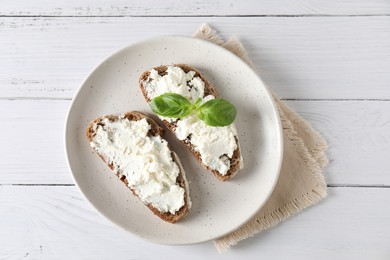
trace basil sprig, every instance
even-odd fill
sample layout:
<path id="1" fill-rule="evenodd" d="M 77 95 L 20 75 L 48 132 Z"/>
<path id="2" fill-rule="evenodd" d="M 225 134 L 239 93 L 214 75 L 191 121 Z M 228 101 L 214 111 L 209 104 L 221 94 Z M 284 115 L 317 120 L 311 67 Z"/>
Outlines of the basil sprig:
<path id="1" fill-rule="evenodd" d="M 178 94 L 172 93 L 166 93 L 152 99 L 150 106 L 153 112 L 161 116 L 172 118 L 181 118 L 187 116 L 191 113 L 192 109 L 192 105 L 189 100 L 185 97 Z"/>
<path id="2" fill-rule="evenodd" d="M 150 106 L 153 112 L 161 116 L 172 118 L 182 118 L 188 116 L 191 112 L 195 110 L 198 117 L 200 119 L 210 126 L 227 126 L 234 122 L 237 112 L 236 108 L 231 103 L 224 99 L 220 98 L 213 99 L 201 104 L 202 98 L 197 98 L 193 104 L 185 97 L 179 94 L 173 93 L 166 93 L 152 99 L 150 103 Z"/>

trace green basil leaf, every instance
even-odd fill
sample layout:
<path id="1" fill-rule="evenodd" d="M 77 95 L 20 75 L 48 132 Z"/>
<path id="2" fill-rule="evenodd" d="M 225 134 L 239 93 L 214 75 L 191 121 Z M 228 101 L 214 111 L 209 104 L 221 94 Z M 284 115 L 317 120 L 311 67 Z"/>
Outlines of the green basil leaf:
<path id="1" fill-rule="evenodd" d="M 234 122 L 237 112 L 236 107 L 225 99 L 218 98 L 214 99 L 208 101 L 200 106 L 197 110 L 197 116 L 208 125 L 213 126 L 225 126 L 229 125 Z"/>
<path id="2" fill-rule="evenodd" d="M 150 103 L 150 106 L 153 112 L 161 116 L 172 118 L 181 118 L 186 116 L 190 114 L 193 108 L 189 100 L 185 97 L 178 94 L 172 93 L 166 93 L 152 99 Z"/>
<path id="3" fill-rule="evenodd" d="M 199 106 L 200 105 L 201 105 L 202 100 L 199 96 L 195 101 L 193 105 L 192 104 L 193 109 L 197 109 Z"/>

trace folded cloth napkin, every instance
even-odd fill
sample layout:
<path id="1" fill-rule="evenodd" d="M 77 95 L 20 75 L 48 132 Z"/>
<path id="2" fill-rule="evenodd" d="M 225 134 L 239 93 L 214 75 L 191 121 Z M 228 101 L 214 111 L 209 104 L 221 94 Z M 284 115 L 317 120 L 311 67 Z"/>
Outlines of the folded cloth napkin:
<path id="1" fill-rule="evenodd" d="M 300 212 L 304 209 L 318 202 L 327 196 L 326 183 L 321 171 L 329 163 L 325 153 L 327 146 L 326 142 L 322 136 L 312 128 L 310 124 L 283 102 L 276 94 L 271 91 L 280 115 L 283 130 L 284 146 L 283 160 L 280 175 L 274 190 L 267 202 L 256 215 L 247 223 L 240 228 L 225 236 L 215 240 L 214 243 L 218 251 L 221 252 L 236 244 L 240 241 L 253 236 L 279 223 Z M 254 68 L 252 63 L 249 58 L 245 49 L 239 40 L 234 36 L 225 42 L 216 32 L 206 24 L 203 24 L 192 37 L 200 38 L 217 44 L 231 51 Z"/>

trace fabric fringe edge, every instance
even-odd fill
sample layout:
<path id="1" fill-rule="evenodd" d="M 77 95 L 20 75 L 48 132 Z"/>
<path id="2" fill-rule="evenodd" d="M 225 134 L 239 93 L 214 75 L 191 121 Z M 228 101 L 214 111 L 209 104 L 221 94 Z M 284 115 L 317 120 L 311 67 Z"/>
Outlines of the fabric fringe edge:
<path id="1" fill-rule="evenodd" d="M 221 46 L 235 54 L 237 56 L 246 63 L 253 69 L 254 69 L 254 65 L 250 59 L 249 59 L 247 51 L 243 45 L 238 39 L 236 36 L 232 36 L 228 41 L 221 45 Z"/>
<path id="2" fill-rule="evenodd" d="M 296 198 L 292 201 L 286 204 L 274 211 L 264 216 L 253 221 L 249 222 L 238 230 L 232 233 L 225 237 L 215 240 L 214 239 L 214 244 L 219 253 L 225 252 L 229 247 L 233 245 L 237 245 L 239 241 L 252 237 L 260 232 L 270 228 L 287 219 L 299 213 L 304 209 L 308 207 L 316 204 L 327 196 L 326 187 L 325 182 L 318 184 L 313 190 Z"/>
<path id="3" fill-rule="evenodd" d="M 321 168 L 325 168 L 329 161 L 326 155 L 326 150 L 328 149 L 328 145 L 326 141 L 319 132 L 312 127 L 309 123 L 293 110 L 283 101 L 275 94 L 273 92 L 273 97 L 280 107 L 280 108 L 288 119 L 293 122 L 302 129 L 306 132 L 310 133 L 311 136 L 314 140 L 314 147 L 310 151 L 306 149 L 315 160 Z"/>
<path id="4" fill-rule="evenodd" d="M 286 115 L 282 107 L 278 106 L 278 109 L 282 124 L 283 132 L 284 139 L 289 139 L 293 145 L 295 150 L 305 163 L 310 170 L 313 175 L 312 177 L 317 180 L 319 184 L 323 184 L 326 190 L 326 184 L 324 176 L 322 174 L 322 169 L 319 163 L 315 159 L 309 151 L 303 139 L 297 135 L 297 133 L 294 127 L 291 122 L 291 118 Z"/>
<path id="5" fill-rule="evenodd" d="M 283 129 L 284 137 L 289 139 L 298 153 L 312 173 L 314 178 L 318 181 L 317 185 L 310 191 L 300 196 L 271 212 L 260 217 L 255 217 L 246 224 L 237 230 L 223 237 L 213 241 L 215 246 L 219 253 L 226 251 L 230 246 L 237 245 L 238 242 L 253 236 L 267 229 L 272 227 L 285 220 L 299 213 L 304 209 L 310 206 L 316 205 L 322 199 L 326 198 L 327 194 L 327 187 L 324 177 L 321 173 L 322 169 L 318 163 L 309 152 L 304 143 L 303 139 L 298 136 L 296 131 L 286 115 L 280 106 L 278 107 Z"/>
<path id="6" fill-rule="evenodd" d="M 205 23 L 201 25 L 201 27 L 191 36 L 193 37 L 201 39 L 206 40 L 219 45 L 223 45 L 224 44 L 224 40 L 220 37 L 216 30 L 212 29 L 208 24 Z"/>

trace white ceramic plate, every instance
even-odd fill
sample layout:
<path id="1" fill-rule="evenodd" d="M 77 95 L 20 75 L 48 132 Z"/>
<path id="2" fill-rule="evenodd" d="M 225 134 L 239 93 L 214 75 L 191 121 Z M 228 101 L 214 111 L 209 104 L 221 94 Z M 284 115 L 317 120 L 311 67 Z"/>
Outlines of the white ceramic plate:
<path id="1" fill-rule="evenodd" d="M 276 183 L 279 174 L 282 158 L 282 142 L 280 120 L 271 97 L 263 83 L 251 68 L 232 53 L 214 44 L 197 39 L 173 36 L 162 36 L 131 45 L 112 55 L 98 66 L 87 78 L 74 98 L 66 121 L 65 138 L 66 154 L 70 170 L 77 185 L 90 203 L 102 214 L 114 223 L 128 231 L 150 241 L 165 244 L 190 244 L 211 240 L 222 236 L 238 228 L 251 218 L 262 206 L 270 195 Z M 157 217 L 134 196 L 91 149 L 85 135 L 86 127 L 91 120 L 102 115 L 120 113 L 134 110 L 151 113 L 138 87 L 138 78 L 142 72 L 158 65 L 184 63 L 199 69 L 226 99 L 236 105 L 238 112 L 236 123 L 244 159 L 245 167 L 230 182 L 220 182 L 209 172 L 203 169 L 181 143 L 168 133 L 166 137 L 180 157 L 190 183 L 190 194 L 193 204 L 188 216 L 176 224 L 166 223 Z"/>

